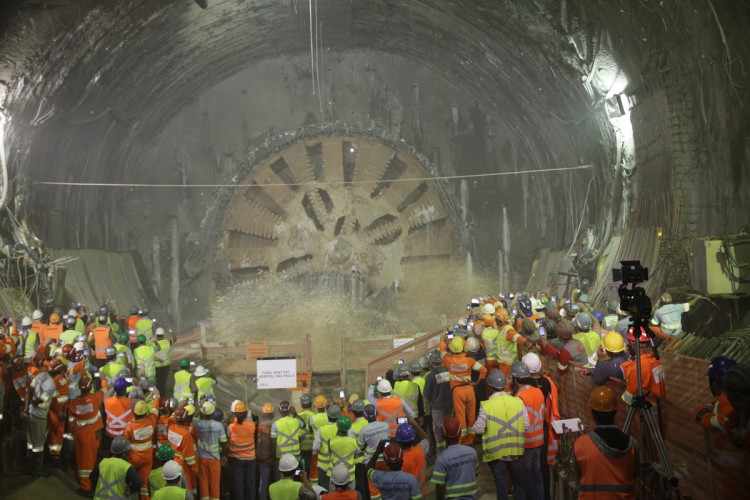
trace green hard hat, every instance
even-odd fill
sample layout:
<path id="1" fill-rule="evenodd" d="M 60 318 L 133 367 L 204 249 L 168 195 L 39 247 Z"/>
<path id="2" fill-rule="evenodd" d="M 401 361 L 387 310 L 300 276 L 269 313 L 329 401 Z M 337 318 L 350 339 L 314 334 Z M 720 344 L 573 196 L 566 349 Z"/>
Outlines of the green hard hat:
<path id="1" fill-rule="evenodd" d="M 147 339 L 145 335 L 138 335 L 137 339 L 137 343 L 142 344 L 146 343 Z"/>
<path id="2" fill-rule="evenodd" d="M 170 445 L 166 444 L 161 444 L 158 448 L 156 452 L 156 458 L 162 462 L 166 462 L 174 458 L 174 451 Z"/>
<path id="3" fill-rule="evenodd" d="M 189 369 L 190 364 L 189 360 L 185 359 L 183 359 L 179 361 L 179 368 L 181 369 L 185 369 L 185 370 Z"/>
<path id="4" fill-rule="evenodd" d="M 348 433 L 348 432 L 351 427 L 351 421 L 349 417 L 345 416 L 340 416 L 337 421 L 337 428 L 339 433 Z"/>
<path id="5" fill-rule="evenodd" d="M 118 342 L 122 344 L 127 344 L 129 340 L 129 336 L 127 332 L 119 332 L 117 336 Z"/>

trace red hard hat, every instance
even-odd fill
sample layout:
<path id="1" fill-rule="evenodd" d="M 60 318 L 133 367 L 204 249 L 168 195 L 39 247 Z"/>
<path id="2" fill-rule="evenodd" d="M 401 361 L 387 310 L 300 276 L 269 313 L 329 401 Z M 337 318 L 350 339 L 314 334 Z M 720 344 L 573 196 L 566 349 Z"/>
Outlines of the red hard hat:
<path id="1" fill-rule="evenodd" d="M 402 449 L 400 445 L 394 441 L 389 441 L 385 446 L 383 452 L 383 456 L 386 463 L 391 465 L 400 464 L 403 462 L 403 453 Z"/>
<path id="2" fill-rule="evenodd" d="M 455 417 L 445 417 L 443 422 L 443 426 L 444 436 L 449 439 L 458 439 L 461 435 L 462 430 L 460 421 Z"/>
<path id="3" fill-rule="evenodd" d="M 73 346 L 70 344 L 66 344 L 62 346 L 62 352 L 63 356 L 67 359 L 69 359 L 71 354 L 73 351 Z"/>
<path id="4" fill-rule="evenodd" d="M 627 340 L 630 344 L 635 343 L 636 339 L 634 333 L 634 327 L 628 327 Z M 650 342 L 650 339 L 643 328 L 641 328 L 639 340 L 640 343 L 646 343 Z"/>

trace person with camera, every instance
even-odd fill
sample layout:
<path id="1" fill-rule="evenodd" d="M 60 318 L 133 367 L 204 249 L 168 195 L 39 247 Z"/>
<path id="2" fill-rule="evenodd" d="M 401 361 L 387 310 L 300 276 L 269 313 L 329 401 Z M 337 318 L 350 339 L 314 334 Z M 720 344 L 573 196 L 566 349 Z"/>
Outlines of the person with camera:
<path id="1" fill-rule="evenodd" d="M 417 479 L 412 475 L 401 470 L 403 463 L 404 456 L 402 447 L 396 442 L 392 440 L 383 440 L 379 444 L 375 452 L 368 463 L 368 478 L 380 493 L 381 500 L 418 500 L 422 497 Z M 386 471 L 376 467 L 381 453 L 386 467 Z"/>
<path id="2" fill-rule="evenodd" d="M 303 486 L 309 488 L 310 486 L 307 476 L 303 471 L 299 469 L 299 461 L 293 454 L 286 453 L 281 456 L 279 463 L 279 470 L 281 474 L 281 479 L 271 484 L 269 490 L 271 500 L 297 500 L 299 496 L 300 490 Z"/>

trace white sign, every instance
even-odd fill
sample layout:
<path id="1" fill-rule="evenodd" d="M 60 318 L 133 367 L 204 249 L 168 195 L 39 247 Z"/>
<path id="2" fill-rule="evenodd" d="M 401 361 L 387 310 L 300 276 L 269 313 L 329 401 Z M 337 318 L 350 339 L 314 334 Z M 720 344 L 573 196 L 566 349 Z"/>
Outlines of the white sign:
<path id="1" fill-rule="evenodd" d="M 278 389 L 293 388 L 297 387 L 297 364 L 295 358 L 286 358 L 282 359 L 257 359 L 256 363 L 257 385 L 257 389 Z"/>
<path id="2" fill-rule="evenodd" d="M 573 419 L 553 420 L 552 422 L 552 426 L 555 433 L 559 435 L 563 434 L 565 432 L 580 432 L 584 431 L 582 422 L 580 418 L 571 418 Z"/>
<path id="3" fill-rule="evenodd" d="M 393 338 L 393 348 L 395 349 L 400 347 L 413 341 L 415 339 L 411 338 Z M 414 347 L 407 349 L 403 352 L 410 352 L 414 351 Z"/>

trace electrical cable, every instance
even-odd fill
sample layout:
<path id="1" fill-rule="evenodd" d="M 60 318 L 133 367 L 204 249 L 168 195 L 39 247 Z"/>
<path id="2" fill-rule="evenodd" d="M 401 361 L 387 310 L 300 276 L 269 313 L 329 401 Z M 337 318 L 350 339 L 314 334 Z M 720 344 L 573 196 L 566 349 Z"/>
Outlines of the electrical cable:
<path id="1" fill-rule="evenodd" d="M 310 47 L 311 63 L 311 67 L 312 89 L 313 95 L 316 95 L 315 72 L 315 57 L 313 29 L 313 13 L 312 0 L 309 0 L 309 15 L 310 37 Z"/>
<path id="2" fill-rule="evenodd" d="M 324 182 L 287 183 L 241 184 L 162 184 L 128 183 L 75 182 L 71 181 L 36 181 L 34 185 L 80 187 L 105 187 L 128 188 L 197 188 L 201 189 L 214 188 L 230 188 L 241 189 L 275 187 L 318 187 L 331 185 L 382 184 L 439 181 L 509 176 L 527 174 L 554 173 L 591 169 L 594 165 L 586 164 L 573 167 L 562 167 L 521 171 L 508 171 L 477 174 L 394 179 L 348 180 L 336 180 Z"/>

